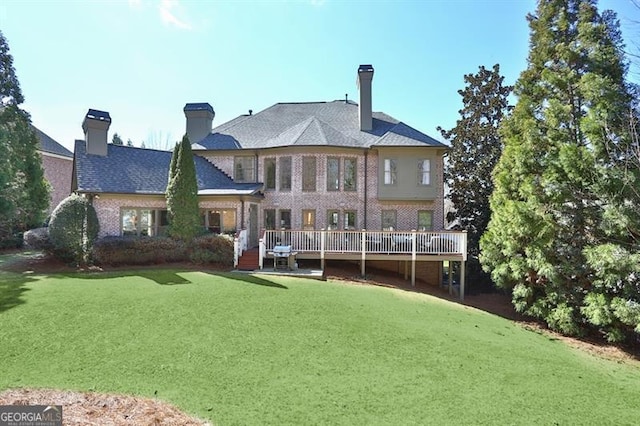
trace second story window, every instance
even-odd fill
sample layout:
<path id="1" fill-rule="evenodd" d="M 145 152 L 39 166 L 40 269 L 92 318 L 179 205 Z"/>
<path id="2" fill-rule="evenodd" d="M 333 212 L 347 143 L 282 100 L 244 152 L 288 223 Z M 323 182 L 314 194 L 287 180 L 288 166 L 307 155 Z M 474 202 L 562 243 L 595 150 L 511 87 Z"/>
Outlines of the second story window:
<path id="1" fill-rule="evenodd" d="M 339 191 L 340 167 L 340 162 L 339 158 L 327 158 L 327 191 Z"/>
<path id="2" fill-rule="evenodd" d="M 418 162 L 418 181 L 420 185 L 430 185 L 431 161 L 428 159 L 420 159 Z"/>
<path id="3" fill-rule="evenodd" d="M 357 187 L 356 183 L 357 169 L 357 162 L 356 158 L 344 158 L 344 180 L 343 185 L 344 191 L 356 191 Z"/>
<path id="4" fill-rule="evenodd" d="M 291 191 L 291 157 L 279 157 L 279 167 L 280 171 L 279 182 L 279 187 L 280 191 Z"/>
<path id="5" fill-rule="evenodd" d="M 316 157 L 303 157 L 302 184 L 302 191 L 316 191 Z"/>
<path id="6" fill-rule="evenodd" d="M 265 190 L 276 190 L 276 158 L 264 158 L 264 178 Z"/>
<path id="7" fill-rule="evenodd" d="M 395 159 L 384 159 L 384 185 L 396 185 L 397 181 L 397 164 Z"/>
<path id="8" fill-rule="evenodd" d="M 240 156 L 234 158 L 234 177 L 236 182 L 256 182 L 255 165 L 255 157 L 251 156 Z"/>

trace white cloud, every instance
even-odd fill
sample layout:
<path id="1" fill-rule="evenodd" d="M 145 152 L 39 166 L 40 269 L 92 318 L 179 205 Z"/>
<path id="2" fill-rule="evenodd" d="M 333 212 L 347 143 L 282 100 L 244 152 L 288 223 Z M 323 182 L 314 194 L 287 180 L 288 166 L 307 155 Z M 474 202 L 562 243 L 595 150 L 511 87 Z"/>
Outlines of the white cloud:
<path id="1" fill-rule="evenodd" d="M 142 7 L 142 0 L 128 0 L 128 3 L 130 8 L 140 10 Z"/>
<path id="2" fill-rule="evenodd" d="M 178 0 L 161 0 L 159 7 L 159 11 L 161 19 L 164 24 L 169 26 L 173 26 L 180 29 L 189 30 L 193 29 L 192 28 L 191 24 L 185 19 L 178 16 L 184 15 L 182 6 L 179 4 Z"/>

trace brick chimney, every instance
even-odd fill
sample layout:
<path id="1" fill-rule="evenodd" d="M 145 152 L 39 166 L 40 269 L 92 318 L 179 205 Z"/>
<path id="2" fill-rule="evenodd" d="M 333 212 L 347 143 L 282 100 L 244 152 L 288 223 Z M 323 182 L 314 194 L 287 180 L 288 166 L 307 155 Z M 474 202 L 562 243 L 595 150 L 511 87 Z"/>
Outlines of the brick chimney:
<path id="1" fill-rule="evenodd" d="M 186 132 L 189 139 L 192 144 L 199 142 L 211 133 L 213 120 L 215 116 L 215 113 L 212 106 L 208 103 L 187 103 L 183 109 L 186 119 Z"/>
<path id="2" fill-rule="evenodd" d="M 358 85 L 360 98 L 359 103 L 359 113 L 360 131 L 372 131 L 372 80 L 374 72 L 372 65 L 360 65 L 358 69 Z"/>
<path id="3" fill-rule="evenodd" d="M 106 156 L 107 154 L 107 135 L 111 122 L 111 118 L 108 112 L 91 109 L 89 109 L 82 124 L 82 127 L 85 134 L 86 153 L 95 155 Z"/>

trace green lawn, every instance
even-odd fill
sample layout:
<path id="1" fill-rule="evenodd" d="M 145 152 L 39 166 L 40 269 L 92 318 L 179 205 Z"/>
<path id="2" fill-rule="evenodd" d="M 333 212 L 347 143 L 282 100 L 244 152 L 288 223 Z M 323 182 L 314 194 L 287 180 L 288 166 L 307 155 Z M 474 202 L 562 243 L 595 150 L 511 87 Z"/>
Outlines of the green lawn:
<path id="1" fill-rule="evenodd" d="M 536 424 L 637 424 L 640 414 L 640 369 L 636 366 L 599 359 L 570 348 L 563 343 L 523 329 L 499 317 L 418 294 L 384 288 L 297 279 L 165 270 L 35 276 L 0 272 L 0 389 L 15 387 L 43 387 L 133 394 L 164 399 L 192 414 L 219 424 Z"/>

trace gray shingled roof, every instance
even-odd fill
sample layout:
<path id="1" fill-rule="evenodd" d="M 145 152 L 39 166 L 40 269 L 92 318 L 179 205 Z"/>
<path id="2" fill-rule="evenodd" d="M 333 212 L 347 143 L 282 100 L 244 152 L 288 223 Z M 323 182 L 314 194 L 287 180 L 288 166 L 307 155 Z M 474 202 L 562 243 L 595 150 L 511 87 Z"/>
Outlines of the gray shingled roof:
<path id="1" fill-rule="evenodd" d="M 350 147 L 399 146 L 422 146 L 443 147 L 447 146 L 425 134 L 381 112 L 373 112 L 373 129 L 369 132 L 361 131 L 359 127 L 358 104 L 341 100 L 330 102 L 291 103 L 278 103 L 254 115 L 244 115 L 215 128 L 210 135 L 194 144 L 194 149 L 221 150 L 266 148 L 299 145 L 315 146 L 323 145 Z"/>
<path id="2" fill-rule="evenodd" d="M 73 158 L 73 153 L 36 127 L 32 125 L 32 127 L 38 138 L 39 142 L 39 150 L 44 152 L 58 155 L 66 157 Z"/>
<path id="3" fill-rule="evenodd" d="M 87 154 L 85 141 L 77 140 L 75 144 L 75 164 L 78 192 L 108 193 L 159 194 L 165 193 L 168 179 L 168 173 L 172 152 L 108 144 L 108 156 Z M 252 183 L 236 183 L 219 169 L 205 159 L 198 156 L 194 156 L 199 194 L 251 194 L 261 189 L 262 184 Z"/>

